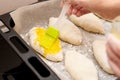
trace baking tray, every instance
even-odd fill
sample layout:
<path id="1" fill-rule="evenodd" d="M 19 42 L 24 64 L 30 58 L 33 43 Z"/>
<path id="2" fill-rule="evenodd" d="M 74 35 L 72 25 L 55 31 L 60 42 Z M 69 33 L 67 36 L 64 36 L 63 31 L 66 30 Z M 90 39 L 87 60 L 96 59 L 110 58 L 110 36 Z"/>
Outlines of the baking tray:
<path id="1" fill-rule="evenodd" d="M 60 4 L 60 0 L 50 0 L 45 2 L 39 3 L 32 5 L 23 7 L 18 9 L 11 13 L 11 15 L 15 23 L 15 25 L 14 30 L 29 44 L 28 38 L 27 34 L 28 32 L 31 28 L 40 26 L 41 27 L 47 28 L 49 18 L 52 17 L 58 17 L 59 14 L 61 10 Z M 110 23 L 103 20 L 102 22 L 103 22 L 105 30 L 105 35 L 95 34 L 87 32 L 80 28 L 81 32 L 82 30 L 83 37 L 83 41 L 81 45 L 79 46 L 74 46 L 65 42 L 62 41 L 63 53 L 65 54 L 67 50 L 71 50 L 71 49 L 75 50 L 80 53 L 84 55 L 93 61 L 94 65 L 95 64 L 98 71 L 98 74 L 99 80 L 115 80 L 118 78 L 114 76 L 106 73 L 106 72 L 103 71 L 96 61 L 93 55 L 92 46 L 92 42 L 97 39 L 105 39 L 106 37 L 109 33 L 111 28 L 111 24 Z M 43 58 L 39 55 L 38 54 L 39 58 L 42 58 L 47 65 L 59 76 L 61 80 L 73 80 L 72 78 L 66 70 L 64 65 L 64 61 L 60 62 L 52 62 L 47 60 Z"/>
<path id="2" fill-rule="evenodd" d="M 24 66 L 24 69 L 26 69 L 26 71 L 31 72 L 33 72 L 34 75 L 29 76 L 31 77 L 32 76 L 37 77 L 33 79 L 36 80 L 60 80 L 58 76 L 50 69 L 38 55 L 36 55 L 34 50 L 25 42 L 15 30 L 13 30 L 13 28 L 15 25 L 15 24 L 9 13 L 7 13 L 5 14 L 0 16 L 0 21 L 2 21 L 4 25 L 5 26 L 1 26 L 0 29 L 0 36 L 10 48 L 20 59 L 20 60 L 24 62 L 18 67 L 16 68 L 20 70 L 21 70 L 21 66 Z M 16 73 L 10 74 L 10 73 L 15 71 L 17 69 L 11 69 L 13 70 L 8 70 L 8 73 L 4 72 L 6 73 L 2 75 L 4 80 L 14 80 L 12 79 L 19 80 L 23 78 L 16 79 L 14 75 Z M 13 78 L 11 79 L 10 77 L 10 79 L 7 77 L 11 76 Z"/>

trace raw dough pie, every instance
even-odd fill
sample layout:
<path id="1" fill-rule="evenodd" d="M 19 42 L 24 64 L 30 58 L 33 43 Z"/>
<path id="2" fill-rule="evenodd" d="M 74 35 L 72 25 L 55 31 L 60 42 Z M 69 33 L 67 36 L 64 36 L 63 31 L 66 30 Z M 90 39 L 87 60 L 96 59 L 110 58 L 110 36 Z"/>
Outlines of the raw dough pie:
<path id="1" fill-rule="evenodd" d="M 105 33 L 104 28 L 104 26 L 101 20 L 96 16 L 92 13 L 88 13 L 90 14 L 86 14 L 82 16 L 78 17 L 74 15 L 72 15 L 71 14 L 70 19 L 73 23 L 87 31 L 97 33 L 104 34 Z"/>
<path id="2" fill-rule="evenodd" d="M 106 42 L 106 40 L 95 40 L 93 43 L 93 49 L 94 55 L 96 59 L 99 64 L 103 69 L 103 70 L 107 72 L 107 73 L 114 74 L 114 73 L 111 68 L 108 62 L 106 51 L 106 46 L 105 48 Z"/>
<path id="3" fill-rule="evenodd" d="M 76 45 L 80 45 L 82 41 L 82 36 L 81 32 L 79 28 L 76 27 L 78 26 L 75 26 L 72 22 L 65 18 L 63 18 L 60 23 L 60 25 L 59 23 L 56 27 L 60 32 L 60 39 L 69 43 Z M 49 20 L 49 26 L 52 26 L 56 23 L 57 19 L 58 18 L 51 17 Z"/>
<path id="4" fill-rule="evenodd" d="M 70 74 L 73 78 L 75 80 L 98 80 L 98 74 L 95 66 L 91 60 L 87 58 L 83 55 L 82 55 L 79 53 L 75 51 L 67 51 L 65 54 L 65 67 L 66 69 Z"/>
<path id="5" fill-rule="evenodd" d="M 54 42 L 56 43 L 52 45 L 54 46 L 50 47 L 52 48 L 46 49 L 41 46 L 40 45 L 41 40 L 44 35 L 45 31 L 45 29 L 43 28 L 37 27 L 32 28 L 29 32 L 29 40 L 30 44 L 34 50 L 35 50 L 39 53 L 37 54 L 40 54 L 46 58 L 47 59 L 53 61 L 62 61 L 63 60 L 63 56 L 62 51 L 60 40 L 58 38 L 56 42 Z"/>

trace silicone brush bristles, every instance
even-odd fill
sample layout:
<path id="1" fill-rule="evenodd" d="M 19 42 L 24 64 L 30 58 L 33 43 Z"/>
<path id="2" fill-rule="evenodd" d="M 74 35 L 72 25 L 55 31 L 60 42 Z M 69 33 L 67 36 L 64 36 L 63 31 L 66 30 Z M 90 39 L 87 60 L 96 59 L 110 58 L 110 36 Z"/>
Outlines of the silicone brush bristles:
<path id="1" fill-rule="evenodd" d="M 58 18 L 57 22 L 55 23 L 54 27 L 49 27 L 46 32 L 42 41 L 40 45 L 44 47 L 45 48 L 49 48 L 53 45 L 56 40 L 57 38 L 58 40 L 59 32 L 56 28 L 55 30 L 55 28 L 61 21 L 63 17 L 64 19 L 65 15 L 69 9 L 70 8 L 70 4 L 69 3 L 65 3 L 59 17 Z"/>
<path id="2" fill-rule="evenodd" d="M 49 27 L 46 31 L 44 36 L 40 44 L 42 47 L 46 48 L 50 48 L 55 42 L 58 38 L 59 36 L 59 31 L 53 27 Z"/>

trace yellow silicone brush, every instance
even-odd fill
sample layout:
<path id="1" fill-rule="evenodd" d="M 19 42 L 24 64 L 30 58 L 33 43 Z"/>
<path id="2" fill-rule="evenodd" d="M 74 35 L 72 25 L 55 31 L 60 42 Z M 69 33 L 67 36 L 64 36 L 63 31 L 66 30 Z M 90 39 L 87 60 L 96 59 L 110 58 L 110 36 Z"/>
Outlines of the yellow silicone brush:
<path id="1" fill-rule="evenodd" d="M 43 38 L 40 44 L 42 47 L 46 48 L 50 48 L 55 42 L 58 38 L 59 36 L 59 32 L 56 28 L 57 25 L 60 24 L 62 17 L 63 19 L 65 15 L 70 7 L 70 4 L 67 3 L 65 4 L 64 5 L 59 17 L 58 18 L 57 22 L 52 26 L 51 26 L 47 29 Z"/>

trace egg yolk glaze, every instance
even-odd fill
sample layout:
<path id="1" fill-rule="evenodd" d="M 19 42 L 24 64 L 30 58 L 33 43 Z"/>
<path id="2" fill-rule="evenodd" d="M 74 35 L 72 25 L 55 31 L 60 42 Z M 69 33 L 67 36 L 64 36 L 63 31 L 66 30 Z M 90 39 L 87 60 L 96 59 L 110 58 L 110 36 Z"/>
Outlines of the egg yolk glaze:
<path id="1" fill-rule="evenodd" d="M 58 51 L 59 53 L 61 49 L 60 40 L 58 38 L 51 48 L 48 49 L 44 48 L 44 56 L 48 55 L 49 54 L 53 55 L 58 53 Z M 42 28 L 39 27 L 35 29 L 36 34 L 36 38 L 34 44 L 35 46 L 37 42 L 38 43 L 39 41 L 39 46 L 42 39 L 44 36 L 46 30 Z"/>

